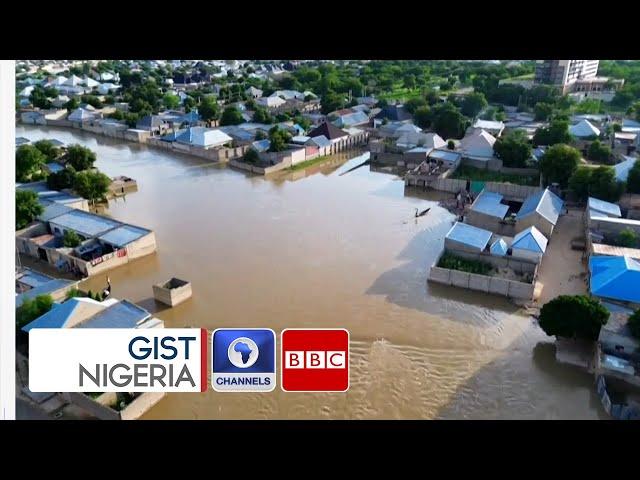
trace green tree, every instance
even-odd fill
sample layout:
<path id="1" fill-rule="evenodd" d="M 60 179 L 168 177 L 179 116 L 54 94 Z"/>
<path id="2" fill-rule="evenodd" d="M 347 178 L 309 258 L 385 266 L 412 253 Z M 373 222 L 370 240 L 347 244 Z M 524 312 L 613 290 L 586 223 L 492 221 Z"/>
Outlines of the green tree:
<path id="1" fill-rule="evenodd" d="M 94 163 L 96 160 L 96 154 L 90 149 L 79 144 L 75 144 L 68 147 L 66 157 L 67 163 L 73 167 L 78 172 L 92 168 Z"/>
<path id="2" fill-rule="evenodd" d="M 74 97 L 69 100 L 69 101 L 65 103 L 64 108 L 66 109 L 70 112 L 79 108 L 79 101 Z"/>
<path id="3" fill-rule="evenodd" d="M 97 109 L 101 109 L 104 106 L 102 102 L 97 96 L 93 95 L 82 95 L 81 98 L 81 102 L 84 103 L 88 104 L 92 106 Z"/>
<path id="4" fill-rule="evenodd" d="M 34 220 L 37 216 L 41 214 L 44 210 L 38 199 L 37 193 L 27 190 L 17 189 L 15 196 L 16 220 L 16 230 L 19 230 L 25 227 Z"/>
<path id="5" fill-rule="evenodd" d="M 257 165 L 259 162 L 259 155 L 258 153 L 255 149 L 251 148 L 250 149 L 246 151 L 243 157 L 243 162 L 248 163 L 253 165 Z"/>
<path id="6" fill-rule="evenodd" d="M 590 195 L 603 200 L 611 202 L 615 202 L 618 201 L 624 190 L 624 184 L 616 181 L 615 174 L 615 170 L 609 166 L 599 166 L 598 168 L 592 169 L 589 187 Z"/>
<path id="7" fill-rule="evenodd" d="M 431 112 L 429 107 L 425 105 L 426 106 L 421 106 L 416 109 L 413 114 L 413 120 L 415 124 L 419 127 L 423 129 L 428 128 L 431 124 Z"/>
<path id="8" fill-rule="evenodd" d="M 244 122 L 241 112 L 234 106 L 226 107 L 223 113 L 220 122 L 220 124 L 224 126 L 229 125 L 236 125 L 240 124 Z"/>
<path id="9" fill-rule="evenodd" d="M 432 129 L 443 138 L 460 138 L 463 136 L 468 124 L 467 120 L 453 104 L 446 103 L 439 106 L 432 108 Z"/>
<path id="10" fill-rule="evenodd" d="M 632 167 L 629 172 L 627 180 L 627 191 L 631 193 L 640 194 L 640 160 L 637 160 Z"/>
<path id="11" fill-rule="evenodd" d="M 452 140 L 448 140 L 447 144 L 447 148 L 450 150 L 455 150 L 455 142 Z"/>
<path id="12" fill-rule="evenodd" d="M 64 233 L 63 238 L 63 243 L 64 247 L 73 248 L 77 247 L 81 242 L 80 238 L 76 232 L 70 230 L 66 230 Z"/>
<path id="13" fill-rule="evenodd" d="M 52 105 L 50 100 L 48 99 L 44 88 L 38 85 L 37 84 L 32 91 L 29 97 L 30 102 L 34 107 L 42 109 L 50 109 Z"/>
<path id="14" fill-rule="evenodd" d="M 265 131 L 260 130 L 256 130 L 255 136 L 255 140 L 257 141 L 265 139 L 269 138 L 268 137 L 266 133 L 263 132 Z"/>
<path id="15" fill-rule="evenodd" d="M 622 125 L 619 123 L 614 123 L 613 122 L 612 127 L 613 132 L 621 132 L 622 130 Z"/>
<path id="16" fill-rule="evenodd" d="M 597 340 L 601 327 L 606 324 L 610 315 L 608 310 L 596 299 L 585 295 L 562 295 L 545 304 L 540 311 L 539 325 L 547 335 L 568 338 L 592 340 Z"/>
<path id="17" fill-rule="evenodd" d="M 269 124 L 273 123 L 273 119 L 266 109 L 261 107 L 257 107 L 254 114 L 253 119 L 253 121 L 258 123 Z"/>
<path id="18" fill-rule="evenodd" d="M 21 328 L 48 312 L 53 307 L 53 298 L 49 295 L 39 295 L 32 299 L 25 299 L 20 307 L 16 311 L 16 324 L 17 328 Z"/>
<path id="19" fill-rule="evenodd" d="M 544 154 L 540 160 L 540 169 L 547 184 L 558 182 L 562 188 L 567 186 L 569 179 L 578 166 L 581 156 L 579 151 L 569 145 L 561 144 L 557 144 L 550 147 Z"/>
<path id="20" fill-rule="evenodd" d="M 162 102 L 163 100 L 163 103 L 167 109 L 175 109 L 179 107 L 180 105 L 180 99 L 177 95 L 170 93 L 166 93 L 163 97 Z"/>
<path id="21" fill-rule="evenodd" d="M 427 102 L 425 98 L 418 97 L 414 97 L 405 102 L 404 105 L 407 111 L 414 115 L 418 108 L 425 107 L 427 106 Z"/>
<path id="22" fill-rule="evenodd" d="M 91 203 L 104 198 L 111 183 L 111 179 L 101 172 L 81 171 L 75 177 L 73 188 L 76 192 Z"/>
<path id="23" fill-rule="evenodd" d="M 465 96 L 462 102 L 461 107 L 461 111 L 463 115 L 473 118 L 477 116 L 488 104 L 486 98 L 482 93 L 478 92 L 474 92 Z"/>
<path id="24" fill-rule="evenodd" d="M 34 145 L 39 151 L 45 155 L 47 162 L 53 161 L 53 160 L 57 159 L 60 154 L 60 149 L 53 144 L 50 140 L 38 140 Z"/>
<path id="25" fill-rule="evenodd" d="M 336 110 L 343 108 L 345 104 L 345 100 L 344 95 L 330 91 L 321 97 L 321 113 L 325 115 Z"/>
<path id="26" fill-rule="evenodd" d="M 538 121 L 546 121 L 550 117 L 552 113 L 554 108 L 553 104 L 543 102 L 535 104 L 534 108 L 535 120 Z"/>
<path id="27" fill-rule="evenodd" d="M 22 145 L 16 149 L 16 182 L 26 182 L 30 181 L 33 175 L 41 171 L 43 166 L 46 162 L 46 157 L 39 149 L 32 145 Z"/>
<path id="28" fill-rule="evenodd" d="M 204 121 L 208 122 L 220 119 L 220 108 L 218 104 L 215 96 L 209 96 L 204 96 L 198 109 L 198 113 Z"/>
<path id="29" fill-rule="evenodd" d="M 542 127 L 536 130 L 533 137 L 533 144 L 537 146 L 540 145 L 544 145 L 551 146 L 557 144 L 569 144 L 571 141 L 571 136 L 569 133 L 569 125 L 567 121 L 557 119 L 552 121 L 548 127 Z"/>
<path id="30" fill-rule="evenodd" d="M 638 309 L 629 317 L 628 321 L 628 325 L 631 333 L 635 338 L 640 340 L 640 309 Z"/>
<path id="31" fill-rule="evenodd" d="M 587 156 L 590 160 L 601 163 L 607 163 L 611 157 L 611 149 L 607 145 L 603 145 L 599 140 L 594 140 L 590 145 L 588 151 Z"/>
<path id="32" fill-rule="evenodd" d="M 592 168 L 586 167 L 578 167 L 574 172 L 570 178 L 568 185 L 571 191 L 573 191 L 576 197 L 580 200 L 586 200 L 589 195 L 590 186 L 591 178 Z"/>
<path id="33" fill-rule="evenodd" d="M 622 247 L 631 248 L 636 248 L 638 243 L 638 236 L 635 231 L 629 228 L 625 228 L 618 234 L 617 239 L 617 244 Z"/>
<path id="34" fill-rule="evenodd" d="M 67 167 L 57 172 L 50 174 L 47 178 L 47 186 L 52 190 L 61 190 L 73 187 L 76 171 L 72 166 L 68 165 Z"/>
<path id="35" fill-rule="evenodd" d="M 532 150 L 524 131 L 520 130 L 516 130 L 508 134 L 498 138 L 493 147 L 497 157 L 501 159 L 505 167 L 515 167 L 519 168 L 526 167 L 527 162 L 531 159 L 532 154 Z"/>
<path id="36" fill-rule="evenodd" d="M 286 150 L 288 144 L 291 139 L 291 135 L 285 130 L 280 128 L 277 125 L 269 130 L 269 137 L 270 143 L 269 152 L 278 152 Z"/>

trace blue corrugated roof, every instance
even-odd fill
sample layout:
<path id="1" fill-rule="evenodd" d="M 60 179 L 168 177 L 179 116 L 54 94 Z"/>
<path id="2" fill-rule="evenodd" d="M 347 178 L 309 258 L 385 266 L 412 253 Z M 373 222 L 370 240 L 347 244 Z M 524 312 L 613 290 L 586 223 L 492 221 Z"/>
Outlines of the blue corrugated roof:
<path id="1" fill-rule="evenodd" d="M 528 197 L 523 204 L 518 213 L 516 218 L 521 219 L 536 212 L 546 219 L 555 226 L 557 220 L 562 211 L 563 205 L 563 201 L 548 189 L 542 191 Z"/>
<path id="2" fill-rule="evenodd" d="M 622 216 L 620 208 L 617 204 L 610 203 L 593 197 L 589 197 L 588 202 L 588 206 L 589 210 L 595 211 L 605 215 L 619 218 Z"/>
<path id="3" fill-rule="evenodd" d="M 21 276 L 16 279 L 20 281 L 19 282 L 29 286 L 34 287 L 44 284 L 54 279 L 49 276 L 33 270 L 27 269 Z"/>
<path id="4" fill-rule="evenodd" d="M 501 194 L 484 190 L 478 195 L 470 209 L 484 214 L 502 219 L 503 220 L 509 209 L 510 206 L 500 203 L 503 198 Z"/>
<path id="5" fill-rule="evenodd" d="M 589 264 L 591 275 L 590 289 L 593 295 L 623 301 L 627 301 L 640 304 L 640 262 L 629 257 L 613 256 L 603 256 L 593 255 L 590 259 Z"/>
<path id="6" fill-rule="evenodd" d="M 74 311 L 79 304 L 76 298 L 72 298 L 61 304 L 54 303 L 51 310 L 28 324 L 22 327 L 23 331 L 28 332 L 33 328 L 63 328 L 71 317 Z"/>
<path id="7" fill-rule="evenodd" d="M 471 247 L 476 248 L 481 251 L 485 249 L 492 236 L 492 232 L 466 224 L 460 222 L 456 222 L 449 231 L 446 236 L 446 238 Z"/>
<path id="8" fill-rule="evenodd" d="M 135 328 L 138 322 L 150 317 L 150 313 L 144 309 L 126 300 L 122 300 L 117 303 L 108 307 L 77 326 L 77 328 Z"/>
<path id="9" fill-rule="evenodd" d="M 548 242 L 547 238 L 534 226 L 531 226 L 516 235 L 512 243 L 512 248 L 515 249 L 526 250 L 538 253 L 544 253 Z"/>
<path id="10" fill-rule="evenodd" d="M 504 256 L 507 254 L 508 248 L 507 243 L 502 239 L 498 239 L 491 245 L 490 250 L 490 251 L 493 255 Z"/>
<path id="11" fill-rule="evenodd" d="M 44 210 L 42 214 L 37 218 L 43 221 L 48 221 L 65 213 L 72 211 L 73 209 L 63 204 L 54 202 L 41 201 L 40 203 L 44 206 Z"/>
<path id="12" fill-rule="evenodd" d="M 145 229 L 128 225 L 123 225 L 97 237 L 103 241 L 119 247 L 123 247 L 132 242 L 150 233 L 150 230 Z"/>
<path id="13" fill-rule="evenodd" d="M 265 152 L 269 149 L 270 145 L 270 140 L 268 139 L 264 139 L 262 140 L 256 141 L 252 143 L 252 147 L 259 152 Z"/>
<path id="14" fill-rule="evenodd" d="M 51 162 L 46 164 L 47 168 L 53 173 L 56 173 L 61 171 L 64 170 L 64 167 L 58 163 L 56 162 Z"/>
<path id="15" fill-rule="evenodd" d="M 74 209 L 57 217 L 50 221 L 66 229 L 70 229 L 89 237 L 95 237 L 111 229 L 122 225 L 121 223 L 104 217 L 80 210 Z"/>
<path id="16" fill-rule="evenodd" d="M 319 135 L 321 136 L 312 137 L 312 141 L 320 148 L 322 148 L 329 147 L 331 144 L 330 140 L 325 137 L 324 135 Z"/>
<path id="17" fill-rule="evenodd" d="M 428 157 L 431 159 L 441 160 L 451 162 L 455 162 L 460 158 L 460 154 L 458 152 L 452 151 L 436 150 L 432 150 Z"/>
<path id="18" fill-rule="evenodd" d="M 15 299 L 15 308 L 19 308 L 26 299 L 32 299 L 40 295 L 52 294 L 57 291 L 78 283 L 77 281 L 62 279 L 52 279 L 51 281 L 44 283 L 16 296 Z"/>

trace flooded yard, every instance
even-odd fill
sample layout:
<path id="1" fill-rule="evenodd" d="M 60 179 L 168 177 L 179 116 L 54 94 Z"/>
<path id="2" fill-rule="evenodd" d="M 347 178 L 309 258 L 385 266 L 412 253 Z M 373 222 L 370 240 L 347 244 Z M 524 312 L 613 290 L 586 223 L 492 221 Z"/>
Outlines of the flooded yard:
<path id="1" fill-rule="evenodd" d="M 138 192 L 111 201 L 107 214 L 117 219 L 155 230 L 158 252 L 109 272 L 113 297 L 130 299 L 153 312 L 170 327 L 271 327 L 277 332 L 288 327 L 345 327 L 351 332 L 351 388 L 347 393 L 317 394 L 281 392 L 279 388 L 270 393 L 233 393 L 169 394 L 146 414 L 145 418 L 227 418 L 381 418 L 475 418 L 541 418 L 595 419 L 603 415 L 590 376 L 555 363 L 553 344 L 524 312 L 502 298 L 426 283 L 428 269 L 441 251 L 444 236 L 456 218 L 438 205 L 437 198 L 416 191 L 407 196 L 401 177 L 366 166 L 341 176 L 343 172 L 363 161 L 343 154 L 310 171 L 284 172 L 272 178 L 258 177 L 193 158 L 71 130 L 18 126 L 15 134 L 34 140 L 54 137 L 66 143 L 82 143 L 97 152 L 97 167 L 110 176 L 125 175 L 138 181 Z M 194 297 L 173 308 L 166 308 L 153 299 L 152 285 L 173 277 L 190 281 Z M 103 288 L 104 276 L 85 281 L 85 288 Z M 430 208 L 428 215 L 415 220 L 413 211 Z"/>

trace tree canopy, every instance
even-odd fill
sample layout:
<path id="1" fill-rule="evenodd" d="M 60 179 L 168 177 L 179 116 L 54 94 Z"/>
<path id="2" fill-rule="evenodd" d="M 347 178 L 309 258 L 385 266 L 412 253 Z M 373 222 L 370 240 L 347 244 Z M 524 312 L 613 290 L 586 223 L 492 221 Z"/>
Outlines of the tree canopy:
<path id="1" fill-rule="evenodd" d="M 588 149 L 587 157 L 591 160 L 595 162 L 601 163 L 605 163 L 609 161 L 611 157 L 611 149 L 607 145 L 603 145 L 599 140 L 594 140 L 590 145 Z"/>
<path id="2" fill-rule="evenodd" d="M 488 103 L 483 93 L 479 92 L 474 92 L 465 96 L 461 104 L 461 113 L 466 116 L 471 118 L 476 117 L 486 106 L 487 108 Z"/>
<path id="3" fill-rule="evenodd" d="M 571 136 L 569 132 L 569 125 L 567 121 L 561 120 L 553 120 L 548 127 L 542 127 L 536 130 L 533 137 L 533 144 L 537 146 L 540 145 L 551 146 L 557 144 L 569 144 L 571 141 Z"/>
<path id="4" fill-rule="evenodd" d="M 21 328 L 48 312 L 53 307 L 53 298 L 49 295 L 39 295 L 32 299 L 25 299 L 20 307 L 16 311 L 16 327 Z"/>
<path id="5" fill-rule="evenodd" d="M 631 333 L 635 338 L 640 340 L 640 309 L 638 309 L 629 317 L 628 324 Z"/>
<path id="6" fill-rule="evenodd" d="M 636 160 L 629 172 L 627 180 L 627 191 L 631 193 L 640 194 L 640 160 Z"/>
<path id="7" fill-rule="evenodd" d="M 104 198 L 111 183 L 111 179 L 101 172 L 81 171 L 75 175 L 73 188 L 79 195 L 93 203 Z"/>
<path id="8" fill-rule="evenodd" d="M 198 108 L 198 112 L 202 119 L 207 122 L 219 119 L 220 115 L 220 108 L 218 104 L 215 96 L 208 95 L 208 96 L 203 97 L 200 105 Z M 191 100 L 193 101 L 195 105 L 195 101 Z"/>
<path id="9" fill-rule="evenodd" d="M 288 131 L 280 128 L 277 125 L 269 131 L 270 148 L 269 149 L 270 152 L 277 152 L 285 150 L 287 147 L 287 145 L 291 139 L 291 136 Z"/>
<path id="10" fill-rule="evenodd" d="M 66 157 L 67 163 L 73 167 L 78 172 L 92 168 L 94 163 L 96 160 L 96 154 L 90 149 L 79 144 L 75 144 L 68 147 Z"/>
<path id="11" fill-rule="evenodd" d="M 576 169 L 580 161 L 581 156 L 579 151 L 569 145 L 561 144 L 557 144 L 550 147 L 544 154 L 540 160 L 539 166 L 545 180 L 546 184 L 554 183 L 558 182 L 562 188 L 566 187 L 571 176 Z"/>
<path id="12" fill-rule="evenodd" d="M 220 124 L 224 126 L 229 125 L 237 125 L 244 122 L 241 112 L 234 106 L 230 106 L 225 109 L 220 120 Z"/>
<path id="13" fill-rule="evenodd" d="M 578 339 L 597 340 L 601 327 L 606 324 L 609 318 L 609 312 L 597 299 L 584 295 L 562 295 L 545 304 L 540 311 L 539 324 L 547 335 Z"/>
<path id="14" fill-rule="evenodd" d="M 39 216 L 44 210 L 38 199 L 37 193 L 27 190 L 17 189 L 15 196 L 16 222 L 16 230 L 19 230 L 25 227 Z"/>
<path id="15" fill-rule="evenodd" d="M 32 145 L 22 145 L 16 149 L 16 181 L 21 182 L 29 182 L 35 174 L 41 171 L 43 166 L 46 162 L 46 157 L 39 149 Z"/>
<path id="16" fill-rule="evenodd" d="M 45 155 L 47 162 L 53 161 L 53 160 L 57 159 L 60 154 L 60 149 L 53 144 L 50 140 L 38 140 L 34 145 L 39 151 Z"/>
<path id="17" fill-rule="evenodd" d="M 493 147 L 497 157 L 503 161 L 504 166 L 521 168 L 526 167 L 527 163 L 532 157 L 532 150 L 525 133 L 520 130 L 516 130 L 508 134 L 500 137 L 495 142 Z"/>

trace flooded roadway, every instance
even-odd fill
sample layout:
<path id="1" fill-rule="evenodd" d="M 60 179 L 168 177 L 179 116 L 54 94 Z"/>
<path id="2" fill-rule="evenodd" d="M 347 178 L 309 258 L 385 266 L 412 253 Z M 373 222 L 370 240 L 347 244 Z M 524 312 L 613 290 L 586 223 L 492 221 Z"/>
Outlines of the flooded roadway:
<path id="1" fill-rule="evenodd" d="M 203 165 L 202 160 L 72 130 L 18 125 L 16 135 L 31 139 L 56 138 L 66 143 L 82 143 L 97 152 L 97 166 L 109 176 L 126 175 L 138 180 L 138 192 L 110 203 L 110 216 L 155 230 L 158 253 L 109 272 L 115 298 L 126 298 L 145 306 L 170 327 L 271 327 L 277 332 L 287 327 L 346 327 L 351 333 L 351 389 L 345 394 L 284 393 L 278 389 L 270 393 L 170 394 L 146 414 L 145 418 L 214 419 L 286 418 L 385 419 L 445 418 L 466 419 L 592 419 L 605 418 L 593 389 L 593 377 L 555 363 L 552 343 L 529 317 L 503 299 L 426 282 L 427 269 L 439 252 L 454 217 L 430 199 L 405 196 L 403 181 L 394 175 L 371 171 L 368 165 L 342 176 L 338 175 L 363 160 L 339 158 L 308 176 L 298 172 L 265 179 L 216 165 Z M 192 281 L 193 299 L 173 309 L 159 309 L 152 298 L 152 284 L 174 276 Z M 104 277 L 87 280 L 85 288 L 102 288 Z M 415 221 L 414 209 L 432 208 L 428 215 Z"/>

